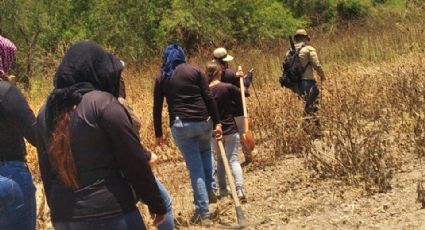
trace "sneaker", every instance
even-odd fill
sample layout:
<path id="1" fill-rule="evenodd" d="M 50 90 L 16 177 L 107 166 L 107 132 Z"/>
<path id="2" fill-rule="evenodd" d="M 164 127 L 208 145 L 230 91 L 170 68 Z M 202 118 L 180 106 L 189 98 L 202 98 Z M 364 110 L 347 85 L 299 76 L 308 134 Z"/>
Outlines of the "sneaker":
<path id="1" fill-rule="evenodd" d="M 190 220 L 190 224 L 193 225 L 199 225 L 207 227 L 210 227 L 212 225 L 212 221 L 210 216 L 203 216 L 199 214 L 195 213 L 191 218 Z"/>
<path id="2" fill-rule="evenodd" d="M 217 203 L 217 197 L 214 191 L 213 190 L 209 190 L 208 193 L 209 202 L 210 204 L 213 203 Z"/>
<path id="3" fill-rule="evenodd" d="M 228 190 L 225 188 L 226 189 L 221 189 L 219 190 L 219 194 L 220 198 L 222 198 L 228 196 L 229 194 Z"/>
<path id="4" fill-rule="evenodd" d="M 246 197 L 242 188 L 237 188 L 236 193 L 238 197 L 241 202 L 242 203 L 246 203 L 247 201 Z"/>

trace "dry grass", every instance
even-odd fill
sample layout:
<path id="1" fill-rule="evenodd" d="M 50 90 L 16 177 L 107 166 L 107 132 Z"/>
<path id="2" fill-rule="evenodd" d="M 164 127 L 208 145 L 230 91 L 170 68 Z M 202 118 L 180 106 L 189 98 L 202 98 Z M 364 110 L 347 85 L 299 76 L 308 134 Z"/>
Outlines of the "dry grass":
<path id="1" fill-rule="evenodd" d="M 321 107 L 319 114 L 324 134 L 321 140 L 314 141 L 302 126 L 303 102 L 288 91 L 279 87 L 277 79 L 281 72 L 282 55 L 288 46 L 285 41 L 266 50 L 237 48 L 231 51 L 236 58 L 235 65 L 242 65 L 246 69 L 251 67 L 255 68 L 254 85 L 257 91 L 258 99 L 253 95 L 249 100 L 249 111 L 258 143 L 257 158 L 258 164 L 266 164 L 286 154 L 295 154 L 305 158 L 306 166 L 318 177 L 332 177 L 342 179 L 352 184 L 363 185 L 367 192 L 386 191 L 390 188 L 390 180 L 392 173 L 396 172 L 404 152 L 413 150 L 424 156 L 425 140 L 425 95 L 425 64 L 424 48 L 425 40 L 424 17 L 421 13 L 411 9 L 407 12 L 396 12 L 383 18 L 335 28 L 325 34 L 316 31 L 312 32 L 313 42 L 325 66 L 328 79 L 322 86 Z M 163 115 L 165 133 L 169 141 L 166 148 L 158 148 L 154 146 L 152 114 L 152 86 L 159 69 L 159 61 L 138 66 L 129 66 L 124 73 L 130 101 L 136 112 L 142 116 L 142 130 L 141 135 L 143 143 L 156 152 L 163 161 L 171 161 L 169 169 L 161 176 L 172 195 L 177 213 L 192 209 L 191 197 L 178 181 L 187 180 L 187 174 L 174 171 L 172 165 L 181 163 L 181 156 L 171 141 L 167 113 Z M 27 95 L 34 111 L 38 111 L 51 87 L 51 77 L 62 53 L 55 56 L 50 56 L 39 71 L 41 77 L 33 82 L 32 89 Z M 28 161 L 36 182 L 40 184 L 35 148 L 29 147 Z M 47 207 L 39 204 L 38 223 L 39 229 L 50 229 Z M 193 56 L 189 61 L 203 66 L 210 57 L 211 49 Z M 179 175 L 179 180 L 175 180 L 175 175 Z M 44 200 L 40 195 L 38 201 Z"/>

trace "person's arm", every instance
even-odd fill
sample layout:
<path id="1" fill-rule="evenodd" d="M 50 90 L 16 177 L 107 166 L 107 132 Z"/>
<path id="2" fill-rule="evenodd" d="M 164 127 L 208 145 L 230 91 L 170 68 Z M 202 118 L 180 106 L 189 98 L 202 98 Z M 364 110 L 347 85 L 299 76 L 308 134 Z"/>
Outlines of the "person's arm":
<path id="1" fill-rule="evenodd" d="M 166 214 L 166 207 L 161 195 L 153 174 L 148 162 L 146 155 L 147 150 L 142 145 L 138 137 L 132 128 L 130 120 L 124 108 L 120 105 L 118 101 L 114 101 L 104 108 L 101 115 L 100 124 L 106 132 L 115 150 L 114 154 L 120 168 L 128 182 L 131 184 L 138 198 L 148 205 L 150 212 L 161 215 Z"/>
<path id="2" fill-rule="evenodd" d="M 160 77 L 158 77 L 155 82 L 154 87 L 154 91 L 153 95 L 154 99 L 153 106 L 153 119 L 154 123 L 155 135 L 157 138 L 161 138 L 163 136 L 162 129 L 162 113 L 163 107 L 164 95 L 161 88 L 160 81 Z"/>
<path id="3" fill-rule="evenodd" d="M 229 86 L 229 90 L 231 98 L 229 99 L 234 100 L 240 99 L 241 95 L 241 91 L 240 88 L 237 87 L 233 85 L 232 84 L 230 88 Z"/>
<path id="4" fill-rule="evenodd" d="M 214 124 L 214 126 L 218 124 L 220 121 L 220 119 L 217 106 L 215 101 L 209 89 L 208 83 L 206 77 L 202 71 L 198 71 L 199 83 L 200 88 L 201 90 L 201 94 L 206 106 L 210 116 Z"/>
<path id="5" fill-rule="evenodd" d="M 36 120 L 35 116 L 33 112 L 29 106 L 24 96 L 16 86 L 12 84 L 6 94 L 2 104 L 5 114 L 7 121 L 28 141 L 34 146 L 36 146 L 36 130 L 35 132 L 36 124 Z"/>
<path id="6" fill-rule="evenodd" d="M 124 108 L 128 115 L 131 119 L 131 122 L 133 130 L 138 136 L 140 140 L 140 135 L 141 123 L 140 119 L 132 108 L 128 103 L 123 97 L 119 97 L 118 100 L 118 101 Z M 149 151 L 145 151 L 148 162 L 151 158 L 151 152 Z"/>
<path id="7" fill-rule="evenodd" d="M 199 84 L 201 90 L 201 94 L 203 98 L 209 114 L 213 122 L 213 126 L 214 128 L 213 132 L 213 136 L 218 140 L 222 138 L 222 126 L 220 122 L 220 119 L 218 110 L 217 105 L 209 89 L 209 86 L 206 77 L 202 71 L 198 70 Z"/>
<path id="8" fill-rule="evenodd" d="M 318 74 L 321 79 L 321 81 L 324 81 L 325 79 L 325 75 L 322 67 L 319 61 L 319 59 L 317 53 L 315 49 L 311 47 L 309 47 L 310 61 L 311 64 L 314 69 Z"/>

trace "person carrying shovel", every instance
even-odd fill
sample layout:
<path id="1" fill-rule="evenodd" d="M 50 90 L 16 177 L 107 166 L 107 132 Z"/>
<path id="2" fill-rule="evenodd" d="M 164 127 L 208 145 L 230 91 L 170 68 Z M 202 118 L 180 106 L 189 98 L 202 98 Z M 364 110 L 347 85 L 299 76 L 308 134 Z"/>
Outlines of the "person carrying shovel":
<path id="1" fill-rule="evenodd" d="M 237 77 L 235 71 L 229 68 L 229 62 L 233 61 L 233 56 L 229 55 L 226 49 L 221 47 L 214 50 L 213 54 L 215 63 L 216 62 L 221 70 L 221 82 L 225 83 L 229 83 L 239 88 L 240 88 L 240 77 Z M 242 136 L 245 132 L 246 128 L 244 122 L 244 113 L 242 100 L 240 95 L 232 99 L 233 114 L 239 135 Z M 243 165 L 247 165 L 253 161 L 252 150 L 246 146 L 244 142 L 241 139 L 241 145 L 245 160 Z M 250 86 L 252 79 L 253 78 L 247 77 L 243 78 L 243 82 L 246 89 Z M 245 93 L 245 96 L 249 97 L 249 93 Z"/>
<path id="2" fill-rule="evenodd" d="M 238 197 L 242 202 L 247 202 L 243 188 L 243 172 L 240 164 L 238 151 L 240 144 L 240 137 L 233 113 L 233 107 L 232 103 L 236 98 L 240 98 L 241 93 L 239 88 L 231 84 L 221 82 L 222 74 L 222 70 L 214 61 L 207 64 L 206 74 L 210 83 L 209 85 L 211 93 L 215 100 L 217 105 L 220 118 L 220 122 L 222 126 L 223 135 L 222 140 L 223 141 L 226 155 L 232 170 L 232 174 L 235 179 L 236 192 Z M 224 163 L 219 151 L 220 150 L 214 137 L 212 140 L 212 145 L 214 153 L 218 156 L 217 168 L 219 191 L 220 197 L 228 196 L 228 191 L 226 187 L 226 176 L 225 172 Z M 236 74 L 237 77 L 242 77 L 244 72 L 238 71 Z"/>

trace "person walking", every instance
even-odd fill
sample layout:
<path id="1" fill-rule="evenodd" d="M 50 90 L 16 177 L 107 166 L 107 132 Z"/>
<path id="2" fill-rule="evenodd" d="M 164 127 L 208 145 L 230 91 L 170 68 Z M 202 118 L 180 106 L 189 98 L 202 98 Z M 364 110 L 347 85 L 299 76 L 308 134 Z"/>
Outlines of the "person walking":
<path id="1" fill-rule="evenodd" d="M 220 80 L 224 83 L 228 83 L 232 84 L 240 89 L 240 77 L 236 76 L 236 72 L 229 67 L 229 62 L 233 61 L 234 57 L 228 54 L 226 48 L 221 47 L 214 50 L 213 54 L 214 58 L 214 61 L 218 64 L 221 69 L 222 75 Z M 241 96 L 232 99 L 234 115 L 234 119 L 235 119 L 239 134 L 241 137 L 245 132 L 244 117 L 242 101 Z M 247 165 L 253 161 L 252 151 L 246 147 L 244 142 L 241 140 L 242 151 L 244 155 L 245 160 L 243 165 Z M 248 92 L 247 90 L 251 83 L 252 78 L 244 78 L 244 85 L 246 89 L 245 91 Z M 251 96 L 247 92 L 245 95 L 247 97 Z"/>
<path id="2" fill-rule="evenodd" d="M 75 44 L 67 51 L 54 77 L 54 89 L 50 94 L 45 105 L 41 108 L 37 118 L 38 153 L 41 176 L 48 204 L 50 208 L 53 227 L 57 229 L 147 229 L 136 205 L 140 200 L 147 204 L 155 225 L 159 225 L 165 220 L 167 209 L 147 159 L 150 154 L 142 144 L 132 128 L 131 120 L 124 108 L 118 101 L 121 73 L 123 66 L 119 59 L 103 50 L 98 44 L 90 41 L 83 41 Z"/>
<path id="3" fill-rule="evenodd" d="M 233 108 L 232 101 L 241 96 L 241 92 L 239 88 L 229 83 L 225 83 L 221 82 L 222 72 L 221 68 L 214 62 L 212 62 L 207 65 L 206 74 L 210 84 L 209 83 L 210 90 L 216 102 L 220 117 L 220 123 L 222 124 L 223 136 L 223 143 L 225 148 L 225 152 L 235 179 L 235 184 L 237 195 L 242 202 L 247 202 L 243 188 L 243 172 L 240 163 L 239 158 L 240 138 L 235 120 L 233 116 Z M 220 198 L 229 195 L 226 184 L 226 176 L 223 159 L 221 157 L 220 150 L 216 141 L 214 137 L 212 140 L 214 153 L 218 156 L 217 169 L 219 190 Z M 243 77 L 243 72 L 239 70 L 236 74 L 237 77 Z"/>
<path id="4" fill-rule="evenodd" d="M 298 29 L 295 33 L 294 38 L 295 44 L 295 48 L 298 52 L 299 58 L 302 65 L 305 69 L 300 81 L 298 83 L 298 87 L 296 91 L 305 101 L 305 108 L 304 113 L 307 118 L 306 119 L 307 122 L 313 122 L 316 127 L 320 127 L 320 122 L 316 116 L 316 112 L 318 111 L 317 103 L 317 99 L 320 93 L 314 76 L 313 69 L 316 71 L 320 78 L 322 85 L 326 78 L 323 69 L 319 61 L 318 55 L 315 48 L 310 45 L 311 40 L 305 29 Z M 287 57 L 289 54 L 289 50 L 286 55 Z"/>
<path id="5" fill-rule="evenodd" d="M 207 226 L 211 224 L 211 214 L 209 208 L 209 201 L 216 199 L 214 192 L 215 186 L 213 171 L 213 157 L 211 151 L 211 146 L 210 139 L 213 134 L 216 137 L 220 138 L 222 132 L 216 105 L 208 87 L 208 82 L 203 72 L 199 67 L 186 63 L 185 58 L 185 54 L 182 48 L 175 43 L 166 47 L 164 54 L 163 63 L 160 73 L 155 82 L 154 89 L 154 98 L 153 117 L 155 130 L 156 142 L 160 145 L 164 143 L 162 128 L 162 111 L 164 98 L 166 98 L 172 135 L 177 146 L 183 155 L 188 169 L 194 195 L 195 211 L 190 223 L 195 224 L 199 223 Z"/>
<path id="6" fill-rule="evenodd" d="M 36 137 L 35 133 L 36 119 L 34 114 L 23 95 L 17 87 L 9 81 L 8 71 L 15 58 L 17 48 L 9 39 L 0 36 L 0 76 L 2 80 L 0 82 L 0 229 L 19 230 L 34 230 L 36 226 L 36 204 L 35 193 L 36 189 L 33 182 L 32 176 L 26 164 L 26 147 L 24 138 L 32 145 L 36 145 Z"/>

